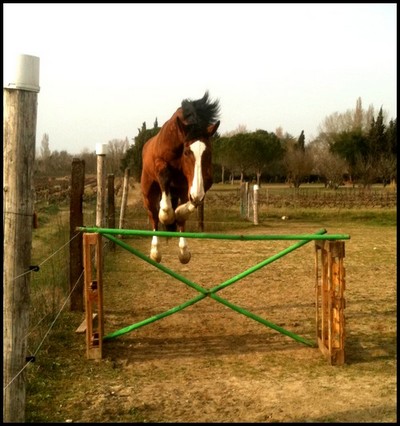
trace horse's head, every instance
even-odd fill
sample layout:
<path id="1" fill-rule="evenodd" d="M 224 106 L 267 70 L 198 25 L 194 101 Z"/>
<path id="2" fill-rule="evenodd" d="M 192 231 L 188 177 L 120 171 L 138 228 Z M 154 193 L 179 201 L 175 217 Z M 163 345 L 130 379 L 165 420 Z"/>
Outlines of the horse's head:
<path id="1" fill-rule="evenodd" d="M 210 139 L 218 129 L 220 123 L 218 120 L 216 123 L 208 126 L 206 135 L 198 138 L 193 139 L 184 143 L 184 148 L 182 158 L 182 170 L 185 175 L 188 182 L 189 191 L 188 196 L 190 201 L 196 206 L 202 203 L 206 192 L 209 190 L 212 185 L 212 155 Z"/>
<path id="2" fill-rule="evenodd" d="M 186 177 L 189 189 L 188 198 L 196 206 L 202 203 L 206 192 L 212 186 L 212 167 L 211 144 L 210 139 L 216 132 L 220 124 L 218 118 L 220 106 L 218 100 L 211 102 L 207 91 L 202 98 L 194 101 L 188 100 L 184 100 L 177 116 L 177 123 L 184 142 L 183 154 L 181 160 L 182 170 Z"/>

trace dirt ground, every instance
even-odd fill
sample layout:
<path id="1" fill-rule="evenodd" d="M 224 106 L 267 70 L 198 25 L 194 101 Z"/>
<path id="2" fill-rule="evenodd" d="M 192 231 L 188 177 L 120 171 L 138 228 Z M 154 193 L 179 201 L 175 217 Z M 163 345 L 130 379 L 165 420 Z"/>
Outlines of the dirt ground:
<path id="1" fill-rule="evenodd" d="M 309 347 L 236 312 L 208 297 L 176 313 L 105 342 L 102 361 L 84 360 L 85 372 L 78 377 L 71 376 L 71 388 L 63 400 L 54 400 L 58 418 L 71 422 L 327 422 L 397 422 L 396 289 L 396 232 L 394 228 L 320 224 L 311 228 L 309 224 L 283 222 L 251 228 L 247 233 L 283 234 L 312 233 L 323 227 L 330 233 L 344 233 L 352 236 L 346 243 L 345 265 L 346 269 L 346 365 L 330 366 L 318 348 Z M 221 297 L 309 340 L 315 341 L 314 258 L 314 242 L 310 243 L 219 292 Z M 106 253 L 104 284 L 105 335 L 182 304 L 198 295 L 196 291 L 118 247 L 114 253 Z M 248 242 L 215 240 L 188 240 L 193 257 L 188 265 L 180 265 L 177 256 L 177 239 L 162 239 L 162 264 L 204 288 L 212 288 L 293 244 L 293 241 Z M 149 238 L 130 238 L 123 241 L 147 255 L 150 247 Z M 73 353 L 71 361 L 84 357 L 83 353 Z M 84 348 L 84 336 L 80 335 L 80 350 Z"/>

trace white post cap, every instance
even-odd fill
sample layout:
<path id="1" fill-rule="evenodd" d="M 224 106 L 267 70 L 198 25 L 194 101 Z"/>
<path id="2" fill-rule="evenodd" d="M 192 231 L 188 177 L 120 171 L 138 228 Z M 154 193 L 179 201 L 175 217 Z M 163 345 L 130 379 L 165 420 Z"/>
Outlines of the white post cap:
<path id="1" fill-rule="evenodd" d="M 106 155 L 107 153 L 107 144 L 96 144 L 96 155 Z"/>
<path id="2" fill-rule="evenodd" d="M 17 89 L 38 92 L 40 91 L 39 82 L 39 70 L 40 58 L 35 56 L 22 54 L 24 55 L 18 55 L 16 62 L 13 65 L 10 70 L 9 82 L 6 86 L 6 88 L 13 89 Z"/>

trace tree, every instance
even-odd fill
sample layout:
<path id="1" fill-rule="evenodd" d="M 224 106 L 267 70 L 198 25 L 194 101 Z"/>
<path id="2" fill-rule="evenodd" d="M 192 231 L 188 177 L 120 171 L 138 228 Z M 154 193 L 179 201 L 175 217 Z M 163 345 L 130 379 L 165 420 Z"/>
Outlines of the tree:
<path id="1" fill-rule="evenodd" d="M 304 130 L 302 130 L 297 142 L 296 148 L 302 151 L 303 152 L 305 152 L 305 139 Z"/>
<path id="2" fill-rule="evenodd" d="M 84 160 L 85 164 L 85 174 L 90 175 L 88 174 L 92 174 L 96 175 L 97 173 L 97 156 L 95 150 L 91 151 L 90 152 L 88 148 L 84 148 L 79 155 L 80 159 Z"/>
<path id="3" fill-rule="evenodd" d="M 395 179 L 397 168 L 397 141 L 395 125 L 392 123 L 390 129 L 385 126 L 384 121 L 384 115 L 381 107 L 376 119 L 372 117 L 368 131 L 359 128 L 349 131 L 344 131 L 332 136 L 331 151 L 337 154 L 346 160 L 351 178 L 358 180 L 364 187 L 368 187 L 373 183 L 377 181 L 382 181 L 384 185 Z"/>
<path id="4" fill-rule="evenodd" d="M 139 183 L 141 178 L 142 164 L 142 150 L 144 145 L 150 138 L 154 136 L 159 132 L 160 128 L 156 127 L 148 130 L 146 127 L 146 122 L 142 122 L 142 128 L 138 130 L 138 135 L 134 139 L 133 143 L 126 151 L 125 156 L 121 159 L 120 166 L 122 171 L 129 167 L 131 176 Z M 154 125 L 158 125 L 156 118 Z"/>
<path id="5" fill-rule="evenodd" d="M 46 133 L 45 133 L 42 138 L 41 144 L 40 155 L 40 156 L 44 162 L 45 161 L 50 157 L 51 152 L 49 146 L 49 135 Z"/>
<path id="6" fill-rule="evenodd" d="M 296 143 L 293 139 L 286 142 L 286 150 L 283 161 L 286 168 L 288 182 L 296 188 L 299 188 L 304 179 L 310 175 L 313 169 L 313 157 L 307 148 L 304 144 L 304 132 L 302 132 Z"/>
<path id="7" fill-rule="evenodd" d="M 120 166 L 122 158 L 125 156 L 126 152 L 129 147 L 129 142 L 127 137 L 124 139 L 114 139 L 108 142 L 107 149 L 107 160 L 106 162 L 107 172 L 116 175 L 120 174 L 121 171 Z"/>
<path id="8" fill-rule="evenodd" d="M 273 132 L 269 133 L 264 130 L 258 130 L 247 135 L 250 154 L 248 171 L 256 173 L 257 184 L 260 185 L 261 175 L 267 172 L 269 176 L 273 176 L 276 173 L 277 169 L 276 165 L 282 160 L 284 153 L 281 143 L 277 136 Z"/>
<path id="9" fill-rule="evenodd" d="M 35 160 L 35 173 L 43 174 L 44 175 L 48 174 L 50 166 L 49 161 L 51 154 L 50 148 L 49 145 L 49 134 L 45 133 L 42 138 L 40 150 L 40 153 Z"/>
<path id="10" fill-rule="evenodd" d="M 225 181 L 225 172 L 227 171 L 229 164 L 228 157 L 226 154 L 228 149 L 229 137 L 222 136 L 218 139 L 218 143 L 213 144 L 212 148 L 213 152 L 213 163 L 217 164 L 221 166 L 221 182 L 224 183 Z"/>
<path id="11" fill-rule="evenodd" d="M 383 113 L 381 108 L 376 119 L 372 121 L 369 133 L 368 134 L 369 154 L 375 161 L 375 167 L 377 175 L 382 181 L 384 186 L 391 182 L 395 181 L 397 169 L 397 143 L 396 126 L 395 122 L 391 121 L 388 127 L 385 127 Z"/>
<path id="12" fill-rule="evenodd" d="M 326 187 L 337 189 L 343 182 L 344 175 L 347 173 L 347 162 L 337 154 L 331 152 L 328 144 L 317 138 L 307 146 L 308 147 L 313 158 L 313 168 L 312 173 L 318 176 L 324 183 Z"/>
<path id="13" fill-rule="evenodd" d="M 330 145 L 330 151 L 333 153 L 338 155 L 347 162 L 350 179 L 352 182 L 363 177 L 363 181 L 367 178 L 365 174 L 369 169 L 367 162 L 368 143 L 367 138 L 360 130 L 354 130 L 352 131 L 346 131 L 333 135 L 332 142 Z"/>
<path id="14" fill-rule="evenodd" d="M 374 109 L 371 104 L 366 111 L 362 106 L 362 101 L 360 97 L 356 100 L 356 105 L 354 110 L 350 109 L 343 113 L 336 112 L 325 118 L 323 122 L 319 127 L 319 133 L 318 138 L 324 140 L 331 145 L 335 142 L 334 139 L 337 134 L 345 132 L 352 132 L 367 133 L 374 115 Z"/>

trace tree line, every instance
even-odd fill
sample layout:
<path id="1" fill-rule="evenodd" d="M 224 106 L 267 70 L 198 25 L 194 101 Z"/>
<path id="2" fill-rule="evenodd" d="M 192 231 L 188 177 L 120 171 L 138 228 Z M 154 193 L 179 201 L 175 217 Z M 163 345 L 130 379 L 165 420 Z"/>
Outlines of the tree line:
<path id="1" fill-rule="evenodd" d="M 251 181 L 260 185 L 264 182 L 285 182 L 297 189 L 302 183 L 319 181 L 335 189 L 345 182 L 367 187 L 374 183 L 381 183 L 385 186 L 390 183 L 397 183 L 397 118 L 387 122 L 382 107 L 375 116 L 373 105 L 365 110 L 362 106 L 361 98 L 357 98 L 356 108 L 342 113 L 335 113 L 327 117 L 320 127 L 318 136 L 308 144 L 303 130 L 297 138 L 279 128 L 272 132 L 260 129 L 250 132 L 241 124 L 236 130 L 221 135 L 217 133 L 212 139 L 214 178 L 215 182 L 232 182 L 236 179 Z M 141 154 L 144 143 L 161 130 L 156 119 L 151 129 L 147 129 L 145 121 L 130 144 L 127 137 L 123 140 L 114 139 L 108 143 L 107 164 L 107 172 L 121 176 L 128 167 L 132 177 L 139 183 L 142 166 Z M 65 151 L 51 152 L 49 148 L 49 137 L 45 134 L 42 140 L 41 151 L 36 161 L 36 173 L 41 174 L 53 175 L 61 172 L 69 174 L 72 157 Z M 85 150 L 78 157 L 85 160 L 86 173 L 96 173 L 96 153 Z"/>

